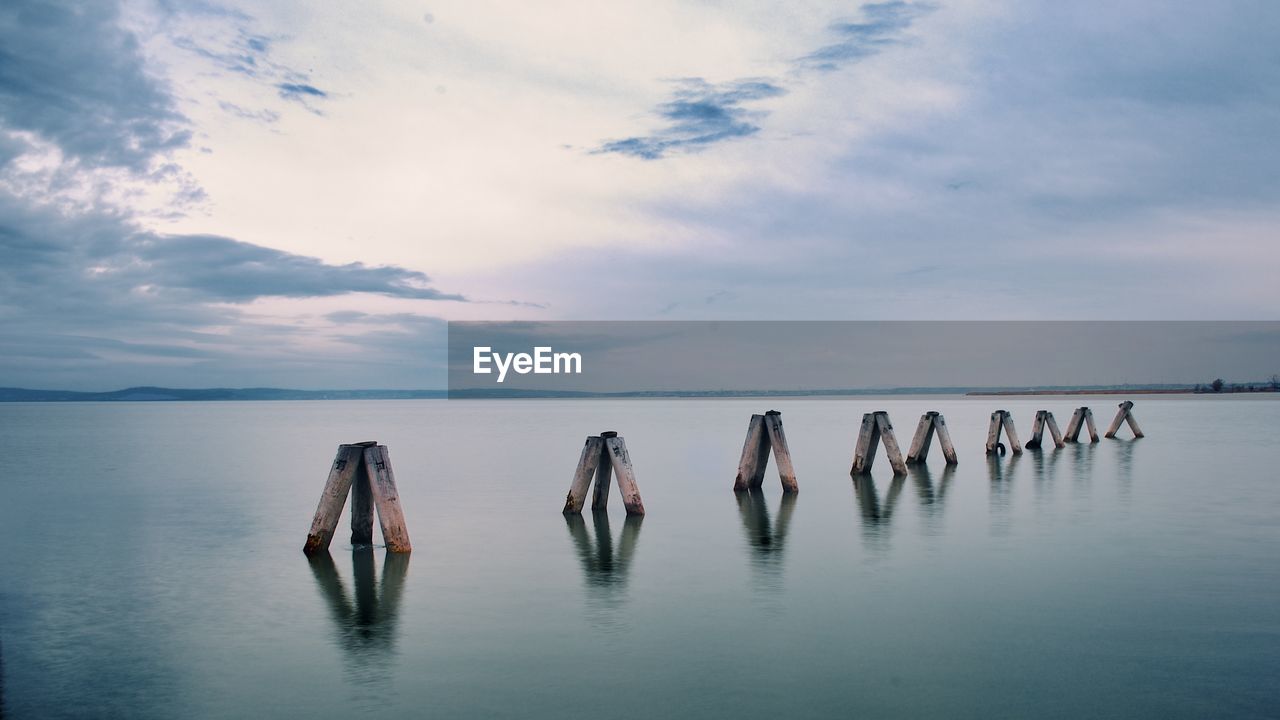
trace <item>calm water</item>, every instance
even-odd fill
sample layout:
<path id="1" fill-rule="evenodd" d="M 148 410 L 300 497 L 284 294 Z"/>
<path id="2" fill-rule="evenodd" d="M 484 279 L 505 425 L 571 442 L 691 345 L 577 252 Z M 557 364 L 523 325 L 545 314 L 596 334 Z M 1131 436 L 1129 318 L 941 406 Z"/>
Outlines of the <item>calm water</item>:
<path id="1" fill-rule="evenodd" d="M 606 718 L 611 717 L 1277 717 L 1280 703 L 1280 402 L 1266 398 L 1138 398 L 1135 413 L 1148 437 L 1046 449 L 990 462 L 981 454 L 988 414 L 998 406 L 1012 410 L 1025 442 L 1036 408 L 1052 409 L 1063 427 L 1076 405 L 1091 404 L 1104 430 L 1120 398 L 537 401 L 0 405 L 0 453 L 10 461 L 0 481 L 0 715 L 7 718 L 139 718 L 348 717 L 377 711 L 408 717 Z M 330 556 L 309 562 L 300 549 L 337 444 L 369 439 L 389 445 L 415 549 L 408 559 L 349 547 L 345 518 Z M 921 411 L 944 412 L 961 460 L 946 472 L 936 443 L 928 470 L 895 482 L 881 455 L 871 485 L 854 486 L 847 473 L 862 411 L 888 409 L 905 450 Z M 559 512 L 584 437 L 609 428 L 626 436 L 648 516 L 626 521 L 615 489 L 610 517 L 566 520 Z M 783 411 L 801 491 L 784 502 L 772 463 L 762 496 L 737 496 L 730 490 L 749 415 L 772 407 Z"/>

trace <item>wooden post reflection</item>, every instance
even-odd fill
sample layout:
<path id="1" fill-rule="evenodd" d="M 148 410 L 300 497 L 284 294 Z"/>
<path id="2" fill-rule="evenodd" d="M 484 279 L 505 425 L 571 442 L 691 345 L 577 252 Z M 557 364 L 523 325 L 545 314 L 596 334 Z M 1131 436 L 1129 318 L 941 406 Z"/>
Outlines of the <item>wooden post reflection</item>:
<path id="1" fill-rule="evenodd" d="M 376 571 L 375 550 L 366 547 L 352 550 L 354 593 L 349 594 L 330 553 L 324 551 L 307 557 L 318 588 L 329 609 L 337 640 L 358 683 L 371 685 L 386 681 L 386 672 L 393 657 L 398 621 L 398 614 L 411 555 L 407 553 L 385 552 L 380 580 Z"/>
<path id="2" fill-rule="evenodd" d="M 736 500 L 748 543 L 753 550 L 758 561 L 775 565 L 781 562 L 781 557 L 797 497 L 795 493 L 784 493 L 780 499 L 776 524 L 771 519 L 763 490 L 757 487 L 735 493 Z"/>
<path id="3" fill-rule="evenodd" d="M 614 605 L 621 599 L 619 594 L 625 587 L 638 542 L 643 515 L 626 515 L 615 551 L 608 512 L 591 512 L 593 530 L 589 533 L 584 517 L 580 514 L 564 514 L 566 525 L 582 566 L 585 582 L 595 598 Z"/>

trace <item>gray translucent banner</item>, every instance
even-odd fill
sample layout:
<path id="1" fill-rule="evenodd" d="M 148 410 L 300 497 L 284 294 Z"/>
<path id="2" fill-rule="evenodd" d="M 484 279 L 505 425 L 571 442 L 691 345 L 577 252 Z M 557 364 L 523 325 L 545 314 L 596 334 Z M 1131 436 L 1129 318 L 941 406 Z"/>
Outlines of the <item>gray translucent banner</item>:
<path id="1" fill-rule="evenodd" d="M 948 322 L 852 321 L 567 321 L 563 322 L 450 322 L 448 328 L 449 394 L 450 398 L 693 395 L 845 394 L 894 391 L 960 392 L 987 389 L 1035 389 L 1141 387 L 1189 387 L 1222 378 L 1231 383 L 1262 382 L 1280 372 L 1280 321 L 1181 322 L 1007 321 Z"/>

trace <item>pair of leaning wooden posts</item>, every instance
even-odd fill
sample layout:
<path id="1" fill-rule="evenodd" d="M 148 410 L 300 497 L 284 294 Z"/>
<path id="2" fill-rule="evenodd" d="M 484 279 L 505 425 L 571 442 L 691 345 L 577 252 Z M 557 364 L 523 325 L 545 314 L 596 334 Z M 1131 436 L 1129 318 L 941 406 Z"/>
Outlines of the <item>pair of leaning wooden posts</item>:
<path id="1" fill-rule="evenodd" d="M 373 442 L 340 445 L 314 517 L 303 551 L 310 555 L 328 550 L 347 498 L 351 497 L 352 545 L 372 545 L 375 510 L 386 546 L 390 552 L 410 552 L 411 548 L 387 447 Z M 615 476 L 628 516 L 645 514 L 625 440 L 614 431 L 587 437 L 562 511 L 567 514 L 581 513 L 594 479 L 592 511 L 606 511 L 611 481 Z M 887 412 L 877 411 L 864 414 L 855 449 L 851 475 L 869 474 L 877 446 L 882 444 L 895 475 L 906 475 L 908 464 L 924 463 L 936 435 L 948 466 L 957 464 L 957 456 L 943 416 L 933 410 L 922 415 L 904 461 Z M 799 489 L 779 411 L 751 415 L 733 490 L 748 491 L 762 486 L 770 454 L 774 454 L 783 490 L 791 494 Z M 1077 440 L 1082 429 L 1087 426 L 1091 442 L 1099 442 L 1090 408 L 1082 407 L 1075 411 L 1064 435 L 1060 432 L 1051 411 L 1037 411 L 1028 448 L 1040 448 L 1044 431 L 1049 431 L 1056 448 Z M 992 412 L 985 453 L 1003 454 L 1002 432 L 1009 439 L 1011 452 L 1022 453 L 1012 415 L 1004 409 Z M 1126 421 L 1136 438 L 1144 437 L 1132 413 L 1133 402 L 1124 401 L 1104 437 L 1112 438 Z"/>

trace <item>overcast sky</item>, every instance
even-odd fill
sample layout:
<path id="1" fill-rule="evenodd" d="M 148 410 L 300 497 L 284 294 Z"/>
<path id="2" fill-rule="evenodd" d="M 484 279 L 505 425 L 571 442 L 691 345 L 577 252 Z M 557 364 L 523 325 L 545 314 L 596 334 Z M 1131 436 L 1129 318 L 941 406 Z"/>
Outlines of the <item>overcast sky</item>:
<path id="1" fill-rule="evenodd" d="M 107 389 L 130 385 L 370 388 L 439 386 L 447 319 L 1277 319 L 1280 297 L 1280 5 L 1270 0 L 1177 1 L 701 2 L 383 3 L 57 2 L 6 0 L 0 11 L 0 386 Z"/>

